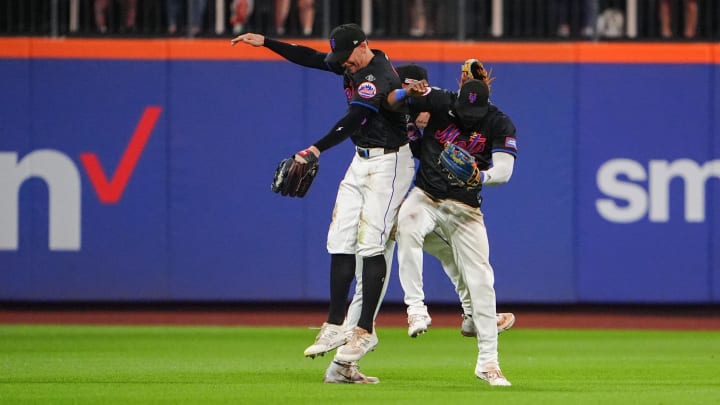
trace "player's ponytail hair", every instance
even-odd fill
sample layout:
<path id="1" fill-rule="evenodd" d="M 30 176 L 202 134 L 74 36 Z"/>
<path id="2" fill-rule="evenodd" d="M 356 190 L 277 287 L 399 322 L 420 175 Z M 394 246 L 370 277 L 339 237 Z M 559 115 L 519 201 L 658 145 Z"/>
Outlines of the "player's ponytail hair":
<path id="1" fill-rule="evenodd" d="M 492 76 L 492 70 L 488 71 L 481 62 L 476 59 L 468 59 L 463 63 L 461 70 L 461 74 L 460 87 L 468 80 L 474 79 L 483 81 L 488 87 L 491 91 L 491 82 L 496 79 Z"/>

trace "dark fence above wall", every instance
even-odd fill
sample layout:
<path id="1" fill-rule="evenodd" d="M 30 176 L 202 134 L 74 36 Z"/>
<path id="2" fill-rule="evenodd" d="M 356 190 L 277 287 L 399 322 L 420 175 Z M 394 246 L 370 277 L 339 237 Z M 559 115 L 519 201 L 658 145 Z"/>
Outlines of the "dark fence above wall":
<path id="1" fill-rule="evenodd" d="M 712 41 L 720 38 L 720 2 L 713 0 L 669 0 L 666 14 L 662 12 L 661 0 L 364 0 L 342 1 L 316 0 L 310 10 L 299 10 L 297 2 L 291 1 L 286 20 L 278 19 L 279 11 L 272 0 L 0 0 L 0 36 L 68 36 L 153 37 L 157 36 L 224 37 L 249 30 L 276 36 L 307 37 L 326 37 L 332 27 L 345 22 L 359 22 L 374 38 L 406 39 L 501 40 L 657 40 Z M 687 8 L 686 4 L 697 4 L 697 11 Z M 663 29 L 663 15 L 667 16 L 665 33 Z"/>

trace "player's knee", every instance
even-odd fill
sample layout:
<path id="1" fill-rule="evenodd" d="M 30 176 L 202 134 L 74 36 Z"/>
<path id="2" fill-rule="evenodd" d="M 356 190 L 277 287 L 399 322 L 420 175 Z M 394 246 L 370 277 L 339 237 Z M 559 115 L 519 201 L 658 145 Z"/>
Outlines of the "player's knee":
<path id="1" fill-rule="evenodd" d="M 417 227 L 407 223 L 403 224 L 401 222 L 398 226 L 398 230 L 396 234 L 396 241 L 400 244 L 406 243 L 407 244 L 418 244 L 422 245 L 426 235 L 419 231 Z"/>
<path id="2" fill-rule="evenodd" d="M 384 256 L 385 252 L 385 245 L 377 244 L 379 245 L 365 245 L 358 247 L 357 254 L 364 258 L 377 256 L 381 255 Z"/>

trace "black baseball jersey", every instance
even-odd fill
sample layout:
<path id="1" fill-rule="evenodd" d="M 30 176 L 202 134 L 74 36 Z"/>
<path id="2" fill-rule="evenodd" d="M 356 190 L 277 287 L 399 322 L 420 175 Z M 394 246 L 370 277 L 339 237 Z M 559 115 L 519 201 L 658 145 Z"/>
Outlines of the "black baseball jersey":
<path id="1" fill-rule="evenodd" d="M 366 148 L 381 147 L 391 149 L 395 149 L 409 142 L 407 135 L 407 116 L 405 110 L 395 111 L 388 108 L 387 97 L 392 90 L 402 88 L 399 77 L 385 54 L 379 50 L 372 50 L 375 56 L 367 66 L 359 70 L 354 74 L 344 73 L 344 87 L 349 105 L 359 105 L 372 110 L 375 114 L 370 116 L 361 126 L 360 130 L 350 136 L 355 145 Z"/>
<path id="2" fill-rule="evenodd" d="M 419 103 L 413 108 L 431 112 L 430 119 L 419 142 L 420 146 L 420 165 L 416 175 L 415 185 L 433 197 L 439 199 L 453 199 L 474 207 L 480 207 L 480 193 L 482 185 L 473 188 L 451 185 L 446 173 L 442 171 L 438 158 L 446 143 L 450 142 L 463 148 L 474 156 L 480 170 L 486 170 L 492 165 L 492 153 L 502 151 L 517 157 L 516 129 L 511 119 L 491 103 L 487 115 L 472 128 L 463 128 L 453 109 L 454 102 L 457 97 L 456 93 L 433 88 L 426 97 L 413 100 Z"/>

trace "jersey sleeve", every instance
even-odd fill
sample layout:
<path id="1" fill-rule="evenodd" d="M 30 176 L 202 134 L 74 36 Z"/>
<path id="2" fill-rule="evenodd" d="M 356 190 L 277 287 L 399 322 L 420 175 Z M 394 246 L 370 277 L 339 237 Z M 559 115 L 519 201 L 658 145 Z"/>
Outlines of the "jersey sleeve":
<path id="1" fill-rule="evenodd" d="M 336 63 L 326 63 L 324 60 L 327 54 L 308 47 L 273 39 L 265 37 L 264 46 L 274 52 L 291 62 L 302 66 L 322 70 L 330 71 L 339 75 L 344 74 L 344 68 L 340 65 Z"/>
<path id="2" fill-rule="evenodd" d="M 419 111 L 427 111 L 431 113 L 445 113 L 452 107 L 454 100 L 454 93 L 436 87 L 432 87 L 429 93 L 426 96 L 416 99 L 421 101 L 423 108 Z"/>
<path id="3" fill-rule="evenodd" d="M 353 86 L 352 92 L 352 96 L 349 101 L 349 105 L 358 105 L 369 109 L 376 113 L 379 112 L 391 88 L 385 80 L 380 80 L 372 74 L 364 74 L 362 75 L 355 75 L 352 82 Z"/>
<path id="4" fill-rule="evenodd" d="M 427 95 L 420 97 L 412 97 L 407 99 L 407 104 L 411 107 L 413 111 L 422 112 L 426 112 L 431 111 L 431 106 L 428 99 Z"/>
<path id="5" fill-rule="evenodd" d="M 343 141 L 360 128 L 362 124 L 368 117 L 371 113 L 366 109 L 356 105 L 350 105 L 346 113 L 329 131 L 325 136 L 313 144 L 322 152 L 338 144 Z"/>
<path id="6" fill-rule="evenodd" d="M 510 118 L 501 113 L 493 122 L 492 130 L 494 135 L 491 146 L 491 153 L 500 152 L 508 153 L 517 158 L 518 146 L 517 148 L 516 128 Z"/>

